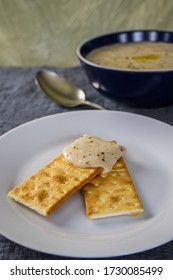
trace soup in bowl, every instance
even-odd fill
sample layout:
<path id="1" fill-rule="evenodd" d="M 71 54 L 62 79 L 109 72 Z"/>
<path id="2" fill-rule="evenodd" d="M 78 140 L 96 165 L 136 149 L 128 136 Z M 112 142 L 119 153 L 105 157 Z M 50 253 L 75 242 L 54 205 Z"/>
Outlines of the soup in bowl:
<path id="1" fill-rule="evenodd" d="M 99 36 L 91 39 L 81 44 L 77 50 L 78 57 L 93 87 L 107 96 L 113 98 L 118 101 L 127 103 L 135 106 L 152 107 L 164 106 L 173 103 L 173 31 L 145 30 L 133 30 L 135 31 L 118 32 Z"/>
<path id="2" fill-rule="evenodd" d="M 90 52 L 86 57 L 89 61 L 102 66 L 113 68 L 125 69 L 146 70 L 172 69 L 173 69 L 173 43 L 151 42 L 142 42 L 140 43 L 135 43 L 113 44 L 98 48 Z"/>

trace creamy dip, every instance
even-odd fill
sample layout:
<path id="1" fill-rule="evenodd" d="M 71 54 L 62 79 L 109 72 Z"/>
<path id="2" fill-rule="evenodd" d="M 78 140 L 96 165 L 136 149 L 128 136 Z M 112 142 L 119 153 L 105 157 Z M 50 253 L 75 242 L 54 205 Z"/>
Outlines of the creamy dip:
<path id="1" fill-rule="evenodd" d="M 83 135 L 72 143 L 72 144 L 68 146 L 64 149 L 63 153 L 66 159 L 75 165 L 79 167 L 85 168 L 89 168 L 102 167 L 103 169 L 102 173 L 106 173 L 111 171 L 113 166 L 117 161 L 125 152 L 125 148 L 121 146 L 113 141 L 107 141 L 97 137 L 89 135 Z"/>
<path id="2" fill-rule="evenodd" d="M 98 48 L 92 51 L 87 55 L 86 59 L 96 64 L 112 68 L 128 69 L 147 70 L 169 69 L 173 68 L 173 43 L 151 42 L 142 42 L 138 43 L 125 43 L 113 44 L 103 47 Z"/>

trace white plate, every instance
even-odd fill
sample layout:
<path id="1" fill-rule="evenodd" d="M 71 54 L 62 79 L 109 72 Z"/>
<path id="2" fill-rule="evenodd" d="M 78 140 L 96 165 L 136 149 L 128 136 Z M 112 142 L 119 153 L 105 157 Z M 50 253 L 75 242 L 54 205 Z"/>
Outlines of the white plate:
<path id="1" fill-rule="evenodd" d="M 173 127 L 153 119 L 134 114 L 111 111 L 97 111 L 81 111 L 50 116 L 33 121 L 16 128 L 7 133 L 0 138 L 0 233 L 17 243 L 30 248 L 47 253 L 76 257 L 99 257 L 118 256 L 143 251 L 165 243 L 173 238 L 173 221 L 172 217 L 173 209 L 173 174 L 172 170 L 173 162 L 173 151 L 172 147 Z M 134 217 L 128 216 L 123 216 L 94 220 L 86 219 L 83 200 L 80 191 L 74 195 L 49 217 L 44 217 L 8 198 L 7 193 L 13 186 L 17 184 L 47 163 L 58 154 L 62 152 L 63 147 L 84 133 L 92 134 L 105 139 L 115 139 L 127 148 L 126 160 L 145 210 L 143 215 Z"/>

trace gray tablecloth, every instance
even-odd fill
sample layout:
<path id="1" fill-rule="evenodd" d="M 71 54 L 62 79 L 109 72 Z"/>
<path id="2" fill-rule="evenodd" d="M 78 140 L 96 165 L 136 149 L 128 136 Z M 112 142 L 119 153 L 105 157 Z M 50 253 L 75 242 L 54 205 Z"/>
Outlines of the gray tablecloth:
<path id="1" fill-rule="evenodd" d="M 36 71 L 45 67 L 26 68 L 14 67 L 2 67 L 0 70 L 0 135 L 24 123 L 40 117 L 46 116 L 57 113 L 66 112 L 70 109 L 60 107 L 43 94 L 41 92 L 35 85 L 34 78 Z M 151 117 L 173 125 L 173 106 L 149 109 L 143 108 L 133 108 L 126 105 L 120 104 L 105 97 L 92 88 L 80 66 L 68 68 L 63 69 L 52 68 L 58 73 L 63 75 L 84 89 L 87 95 L 87 99 L 88 99 L 108 108 L 106 109 L 121 111 L 132 112 Z M 0 235 L 0 259 L 71 259 L 73 258 L 45 254 L 20 246 Z M 173 241 L 154 249 L 139 253 L 130 255 L 112 258 L 110 259 L 173 259 Z M 89 109 L 87 107 L 79 107 L 71 110 Z"/>

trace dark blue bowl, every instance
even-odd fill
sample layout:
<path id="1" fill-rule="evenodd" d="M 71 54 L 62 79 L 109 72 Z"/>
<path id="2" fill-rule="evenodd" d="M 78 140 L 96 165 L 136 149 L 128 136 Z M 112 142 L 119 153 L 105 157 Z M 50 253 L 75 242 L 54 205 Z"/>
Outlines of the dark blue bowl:
<path id="1" fill-rule="evenodd" d="M 108 97 L 113 98 L 118 101 L 141 107 L 158 107 L 173 104 L 173 69 L 159 70 L 143 70 L 115 69 L 102 66 L 89 62 L 86 58 L 87 54 L 96 48 L 116 43 L 141 42 L 160 42 L 173 43 L 173 31 L 149 30 L 134 30 L 132 31 L 125 31 L 102 35 L 91 39 L 81 44 L 77 50 L 78 57 L 93 87 Z"/>

